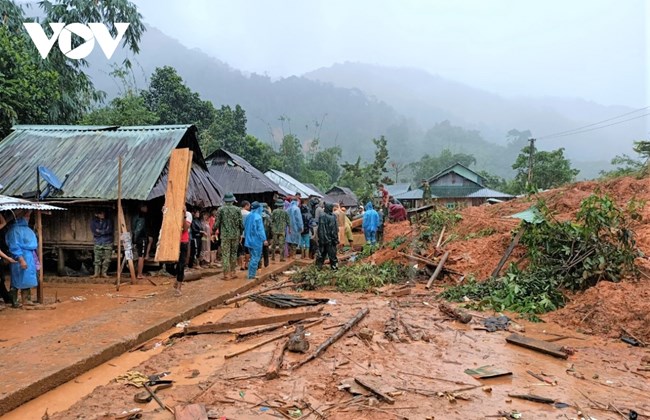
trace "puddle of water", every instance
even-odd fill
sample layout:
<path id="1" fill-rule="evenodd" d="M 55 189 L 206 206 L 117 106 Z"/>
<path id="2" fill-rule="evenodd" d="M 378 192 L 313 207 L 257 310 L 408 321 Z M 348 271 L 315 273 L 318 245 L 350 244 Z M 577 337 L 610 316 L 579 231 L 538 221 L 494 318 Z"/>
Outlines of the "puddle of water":
<path id="1" fill-rule="evenodd" d="M 96 387 L 108 384 L 111 380 L 163 351 L 165 347 L 161 346 L 145 352 L 139 351 L 125 353 L 97 367 L 21 406 L 3 416 L 2 420 L 13 420 L 40 419 L 46 411 L 50 414 L 66 410 L 78 401 L 93 391 Z M 190 383 L 196 383 L 205 378 L 208 372 L 218 365 L 222 365 L 224 361 L 223 357 L 214 357 L 209 360 L 193 360 L 174 367 L 174 378 L 179 384 Z M 204 313 L 192 319 L 192 325 L 218 321 L 234 308 L 217 308 Z M 188 372 L 200 366 L 206 366 L 206 361 L 210 365 L 208 370 L 204 369 L 204 373 L 193 379 L 186 379 Z M 180 331 L 176 327 L 157 336 L 156 339 L 165 340 L 170 334 Z M 143 410 L 148 406 L 142 406 Z"/>

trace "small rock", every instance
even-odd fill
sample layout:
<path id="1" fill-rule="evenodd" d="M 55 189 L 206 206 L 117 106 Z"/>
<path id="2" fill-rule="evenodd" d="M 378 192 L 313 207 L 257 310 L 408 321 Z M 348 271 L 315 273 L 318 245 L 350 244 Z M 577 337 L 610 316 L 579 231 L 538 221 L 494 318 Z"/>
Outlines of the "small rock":
<path id="1" fill-rule="evenodd" d="M 644 364 L 650 364 L 650 356 L 648 355 L 644 355 L 641 359 L 641 363 Z"/>
<path id="2" fill-rule="evenodd" d="M 379 402 L 376 398 L 372 397 L 371 396 L 368 400 L 368 406 L 372 406 L 371 407 L 375 406 L 379 404 Z"/>
<path id="3" fill-rule="evenodd" d="M 371 341 L 374 335 L 374 331 L 368 328 L 363 328 L 359 330 L 358 335 L 361 338 L 368 341 Z"/>
<path id="4" fill-rule="evenodd" d="M 485 392 L 490 393 L 492 392 L 492 387 L 488 386 L 485 386 L 481 389 Z"/>
<path id="5" fill-rule="evenodd" d="M 289 337 L 288 346 L 287 345 L 288 350 L 292 352 L 305 353 L 309 349 L 310 345 L 305 336 L 305 331 L 303 325 L 297 327 L 295 332 Z"/>

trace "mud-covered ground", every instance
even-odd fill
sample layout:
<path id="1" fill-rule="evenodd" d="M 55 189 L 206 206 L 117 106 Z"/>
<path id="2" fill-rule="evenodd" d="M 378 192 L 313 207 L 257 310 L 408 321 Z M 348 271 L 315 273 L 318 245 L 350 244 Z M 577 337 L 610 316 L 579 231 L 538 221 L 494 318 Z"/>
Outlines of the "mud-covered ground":
<path id="1" fill-rule="evenodd" d="M 313 361 L 295 370 L 290 367 L 307 356 L 286 352 L 281 378 L 270 380 L 261 377 L 268 367 L 276 342 L 226 360 L 224 356 L 284 331 L 269 332 L 237 343 L 233 334 L 208 334 L 182 337 L 161 351 L 159 346 L 149 358 L 131 369 L 147 375 L 167 371 L 175 382 L 173 388 L 161 390 L 159 396 L 170 407 L 191 403 L 203 403 L 215 418 L 264 418 L 293 416 L 300 418 L 325 416 L 336 419 L 402 418 L 471 419 L 519 411 L 524 419 L 577 418 L 578 408 L 597 419 L 621 418 L 610 406 L 627 413 L 631 408 L 642 416 L 650 415 L 650 372 L 638 371 L 650 357 L 650 350 L 626 345 L 618 340 L 584 335 L 554 322 L 532 324 L 517 320 L 526 330 L 526 335 L 546 340 L 569 336 L 554 343 L 575 349 L 575 354 L 563 360 L 508 344 L 504 339 L 511 332 L 500 331 L 492 333 L 474 329 L 482 326 L 481 313 L 466 325 L 448 319 L 439 310 L 435 295 L 418 284 L 409 296 L 391 297 L 389 288 L 379 295 L 338 293 L 325 291 L 302 293 L 309 296 L 330 298 L 333 304 L 323 304 L 324 322 L 308 329 L 311 351 L 338 330 L 329 327 L 343 323 L 366 307 L 371 311 L 359 324 Z M 154 402 L 145 405 L 133 402 L 134 395 L 143 390 L 115 381 L 101 386 L 66 410 L 49 416 L 54 419 L 82 419 L 111 418 L 125 410 L 142 408 L 145 419 L 173 419 L 173 415 L 162 409 Z M 345 382 L 353 382 L 355 377 L 378 381 L 395 401 L 393 405 L 370 393 L 356 397 L 339 386 Z M 282 313 L 281 309 L 266 308 L 254 302 L 247 302 L 239 308 L 214 310 L 225 321 Z M 464 373 L 465 369 L 488 365 L 509 371 L 513 374 L 493 379 L 477 380 Z M 512 398 L 508 394 L 532 394 L 549 398 L 568 405 L 564 408 Z M 387 321 L 399 315 L 398 341 L 390 341 L 385 334 Z M 369 341 L 356 335 L 364 327 L 375 332 Z M 415 337 L 423 335 L 423 340 L 410 340 L 404 326 L 408 326 Z M 542 376 L 548 383 L 535 379 L 527 370 Z"/>

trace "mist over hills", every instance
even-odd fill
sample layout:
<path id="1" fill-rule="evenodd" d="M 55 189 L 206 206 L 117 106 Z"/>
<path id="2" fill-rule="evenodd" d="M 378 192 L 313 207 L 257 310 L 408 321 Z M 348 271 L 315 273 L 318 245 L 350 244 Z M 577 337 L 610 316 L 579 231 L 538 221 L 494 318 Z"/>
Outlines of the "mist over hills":
<path id="1" fill-rule="evenodd" d="M 513 173 L 510 167 L 519 150 L 508 146 L 506 133 L 511 129 L 531 130 L 534 136 L 568 130 L 630 111 L 627 107 L 601 105 L 581 99 L 553 98 L 508 98 L 459 83 L 416 69 L 394 68 L 358 63 L 343 63 L 315 70 L 302 76 L 295 76 L 274 80 L 265 75 L 246 74 L 199 50 L 191 49 L 150 26 L 141 41 L 139 55 L 130 58 L 133 63 L 133 75 L 138 88 L 145 88 L 149 77 L 156 67 L 167 65 L 175 67 L 188 86 L 216 106 L 240 104 L 247 112 L 248 131 L 262 140 L 278 146 L 284 132 L 296 134 L 303 142 L 319 136 L 323 146 L 342 146 L 344 160 L 370 159 L 374 150 L 370 138 L 387 135 L 392 159 L 405 163 L 417 160 L 425 153 L 435 154 L 444 148 L 476 155 L 478 169 L 485 169 L 501 176 L 509 176 Z M 537 146 L 545 150 L 565 146 L 567 155 L 582 172 L 581 177 L 595 176 L 614 155 L 631 151 L 632 140 L 644 137 L 645 123 L 640 120 L 575 136 L 540 141 Z M 109 75 L 110 63 L 96 50 L 88 61 L 92 64 L 88 70 L 97 88 L 106 91 L 110 98 L 118 93 L 119 87 Z M 110 61 L 119 63 L 128 56 L 124 50 L 118 50 Z"/>

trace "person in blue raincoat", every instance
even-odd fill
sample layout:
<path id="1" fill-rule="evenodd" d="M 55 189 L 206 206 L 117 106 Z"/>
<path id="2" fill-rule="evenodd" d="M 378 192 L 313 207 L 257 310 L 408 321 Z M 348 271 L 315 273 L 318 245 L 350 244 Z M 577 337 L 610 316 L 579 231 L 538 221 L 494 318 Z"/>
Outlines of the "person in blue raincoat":
<path id="1" fill-rule="evenodd" d="M 5 239 L 10 253 L 16 261 L 10 265 L 11 279 L 11 294 L 13 307 L 20 307 L 21 305 L 18 301 L 18 290 L 20 290 L 21 298 L 24 304 L 31 304 L 31 288 L 37 287 L 38 283 L 37 274 L 38 270 L 37 266 L 38 262 L 38 258 L 36 252 L 38 248 L 38 243 L 36 235 L 28 224 L 31 214 L 31 210 L 22 210 L 16 212 L 16 219 L 15 223 L 11 225 L 7 232 Z"/>
<path id="2" fill-rule="evenodd" d="M 301 239 L 301 235 L 304 227 L 303 222 L 302 215 L 299 207 L 297 199 L 293 199 L 287 211 L 289 215 L 290 222 L 287 236 L 286 241 L 289 245 L 289 257 L 295 257 L 297 247 L 300 243 Z"/>
<path id="3" fill-rule="evenodd" d="M 248 279 L 254 279 L 256 274 L 262 253 L 263 246 L 268 245 L 262 217 L 262 206 L 257 202 L 253 202 L 251 206 L 251 211 L 246 220 L 244 227 L 244 234 L 246 247 L 249 249 L 250 256 L 250 260 L 248 268 Z"/>
<path id="4" fill-rule="evenodd" d="M 374 245 L 377 243 L 377 238 L 376 236 L 380 221 L 379 218 L 379 214 L 375 211 L 371 202 L 367 202 L 365 209 L 362 225 L 365 237 L 367 243 Z"/>

